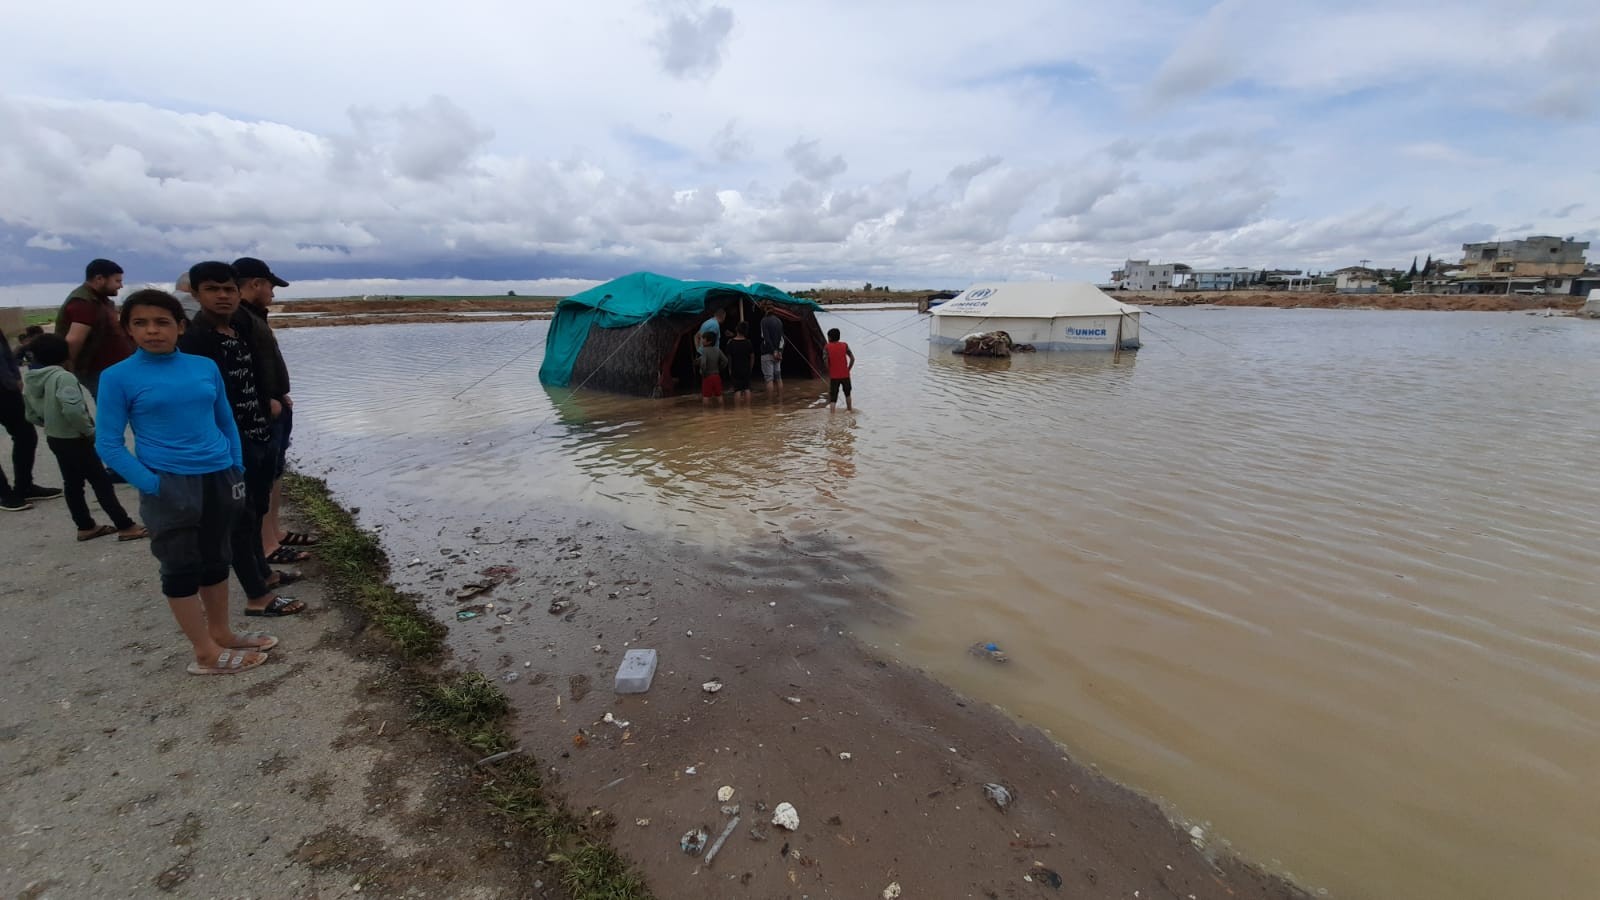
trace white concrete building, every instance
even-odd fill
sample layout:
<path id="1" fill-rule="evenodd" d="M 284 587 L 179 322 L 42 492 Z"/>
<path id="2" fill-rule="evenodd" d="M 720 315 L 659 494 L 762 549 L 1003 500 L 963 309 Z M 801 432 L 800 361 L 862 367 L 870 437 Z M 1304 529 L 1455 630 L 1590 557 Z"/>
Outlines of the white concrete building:
<path id="1" fill-rule="evenodd" d="M 1153 264 L 1148 260 L 1127 260 L 1121 270 L 1113 274 L 1113 280 L 1120 289 L 1139 291 L 1165 291 L 1173 289 L 1175 275 L 1188 269 L 1180 264 Z"/>

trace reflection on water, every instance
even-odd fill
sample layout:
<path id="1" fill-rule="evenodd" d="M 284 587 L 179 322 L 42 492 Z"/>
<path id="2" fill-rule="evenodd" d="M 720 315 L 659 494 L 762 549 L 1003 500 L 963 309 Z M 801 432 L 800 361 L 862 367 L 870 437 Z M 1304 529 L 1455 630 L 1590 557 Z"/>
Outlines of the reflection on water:
<path id="1" fill-rule="evenodd" d="M 1593 323 L 1510 315 L 1184 309 L 1149 317 L 1146 349 L 1137 355 L 1045 354 L 977 361 L 919 347 L 922 327 L 901 310 L 826 316 L 858 353 L 855 415 L 816 408 L 820 384 L 793 381 L 783 401 L 704 409 L 697 400 L 651 401 L 539 388 L 536 377 L 545 322 L 285 331 L 283 343 L 297 374 L 299 457 L 372 512 L 400 514 L 443 500 L 504 522 L 536 514 L 542 503 L 581 504 L 641 530 L 678 537 L 826 602 L 842 583 L 899 611 L 864 623 L 862 633 L 943 679 L 1049 729 L 1085 759 L 1211 826 L 1244 852 L 1345 897 L 1578 897 L 1600 882 L 1600 592 L 1595 589 L 1600 490 L 1592 443 L 1600 428 L 1600 328 Z M 976 639 L 1000 642 L 1014 662 L 996 668 L 963 652 Z"/>

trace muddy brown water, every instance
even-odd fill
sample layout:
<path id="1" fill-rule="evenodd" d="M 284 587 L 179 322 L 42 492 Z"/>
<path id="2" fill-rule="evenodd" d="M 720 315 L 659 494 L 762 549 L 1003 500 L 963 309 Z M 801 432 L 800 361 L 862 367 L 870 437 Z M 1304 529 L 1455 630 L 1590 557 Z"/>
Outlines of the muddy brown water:
<path id="1" fill-rule="evenodd" d="M 1171 309 L 1147 318 L 1147 349 L 1124 357 L 1042 355 L 978 362 L 927 349 L 925 321 L 904 310 L 826 315 L 858 352 L 856 414 L 818 410 L 815 383 L 793 383 L 781 401 L 707 410 L 693 400 L 652 401 L 542 388 L 536 380 L 546 322 L 376 326 L 284 332 L 298 399 L 296 458 L 384 529 L 392 553 L 417 553 L 416 581 L 441 549 L 470 553 L 474 534 L 518 535 L 581 514 L 617 523 L 651 541 L 673 541 L 805 602 L 851 606 L 855 637 L 1046 730 L 1073 753 L 1225 840 L 1240 854 L 1338 897 L 1583 897 L 1600 885 L 1600 476 L 1593 445 L 1600 428 L 1600 325 L 1512 314 Z M 1004 647 L 1009 666 L 976 665 L 966 647 L 982 639 Z"/>

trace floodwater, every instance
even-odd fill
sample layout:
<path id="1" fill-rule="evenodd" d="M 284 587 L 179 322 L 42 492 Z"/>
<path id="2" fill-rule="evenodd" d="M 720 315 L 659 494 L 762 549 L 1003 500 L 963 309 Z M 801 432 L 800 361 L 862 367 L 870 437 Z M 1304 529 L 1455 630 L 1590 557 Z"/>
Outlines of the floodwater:
<path id="1" fill-rule="evenodd" d="M 1079 758 L 1155 798 L 1249 858 L 1342 898 L 1600 897 L 1600 457 L 1600 323 L 1509 314 L 1173 309 L 1146 316 L 1146 349 L 1123 357 L 1071 354 L 970 361 L 925 347 L 926 322 L 906 310 L 824 315 L 856 348 L 858 413 L 815 409 L 816 384 L 793 382 L 783 402 L 707 411 L 693 398 L 657 402 L 542 389 L 535 379 L 546 322 L 296 329 L 280 337 L 296 374 L 298 457 L 374 521 L 444 505 L 502 523 L 552 505 L 696 544 L 823 603 L 845 590 L 884 601 L 862 606 L 859 637 L 1052 733 Z M 848 555 L 763 560 L 744 549 L 776 534 L 798 546 L 849 546 Z M 1000 643 L 1013 662 L 1000 667 L 965 652 L 974 640 Z"/>

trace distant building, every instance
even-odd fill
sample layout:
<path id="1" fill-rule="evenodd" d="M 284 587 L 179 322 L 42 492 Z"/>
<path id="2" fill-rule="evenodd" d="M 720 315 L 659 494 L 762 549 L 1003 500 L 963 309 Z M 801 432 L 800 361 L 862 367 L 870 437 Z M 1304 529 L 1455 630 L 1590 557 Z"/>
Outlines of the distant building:
<path id="1" fill-rule="evenodd" d="M 1383 279 L 1381 272 L 1367 267 L 1355 266 L 1336 270 L 1332 273 L 1335 277 L 1335 288 L 1338 293 L 1355 294 L 1376 294 Z"/>
<path id="2" fill-rule="evenodd" d="M 1444 292 L 1472 294 L 1574 294 L 1579 292 L 1590 271 L 1585 260 L 1589 242 L 1550 236 L 1531 236 L 1521 240 L 1464 244 L 1461 268 L 1450 276 Z"/>
<path id="3" fill-rule="evenodd" d="M 1175 286 L 1175 278 L 1180 274 L 1188 271 L 1189 267 L 1183 264 L 1153 264 L 1148 260 L 1127 260 L 1122 268 L 1112 273 L 1112 282 L 1120 289 L 1149 292 L 1172 290 Z"/>
<path id="4" fill-rule="evenodd" d="M 1229 291 L 1243 289 L 1255 283 L 1259 274 L 1259 270 L 1239 268 L 1226 268 L 1222 269 L 1194 269 L 1184 275 L 1174 287 L 1180 290 L 1191 291 Z"/>
<path id="5" fill-rule="evenodd" d="M 1269 269 L 1261 271 L 1258 276 L 1259 286 L 1267 290 L 1290 290 L 1303 283 L 1309 283 L 1309 279 L 1304 274 L 1302 270 Z"/>

